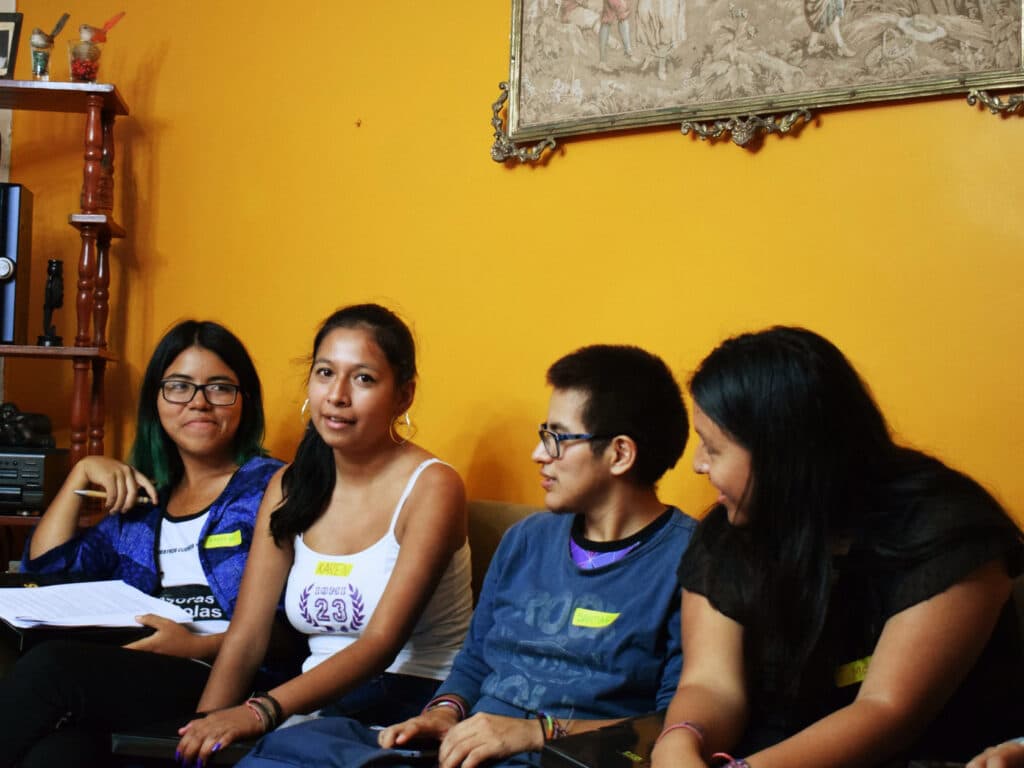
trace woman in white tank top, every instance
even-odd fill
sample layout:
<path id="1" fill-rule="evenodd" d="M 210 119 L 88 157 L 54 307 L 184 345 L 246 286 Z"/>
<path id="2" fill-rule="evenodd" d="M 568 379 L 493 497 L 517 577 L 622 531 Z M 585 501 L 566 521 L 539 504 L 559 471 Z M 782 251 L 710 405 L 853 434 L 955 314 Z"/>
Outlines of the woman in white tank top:
<path id="1" fill-rule="evenodd" d="M 470 576 L 464 489 L 455 471 L 412 442 L 407 413 L 415 391 L 415 352 L 411 333 L 404 323 L 386 308 L 369 304 L 342 308 L 326 320 L 316 336 L 307 389 L 309 422 L 293 463 L 275 475 L 266 491 L 235 614 L 198 709 L 212 714 L 183 726 L 179 752 L 185 763 L 199 759 L 206 763 L 212 753 L 232 742 L 259 737 L 293 715 L 319 711 L 390 722 L 404 712 L 418 712 L 446 676 L 465 635 L 471 612 Z M 289 622 L 309 636 L 310 652 L 300 676 L 246 700 L 251 675 L 265 651 L 276 606 L 283 590 Z"/>

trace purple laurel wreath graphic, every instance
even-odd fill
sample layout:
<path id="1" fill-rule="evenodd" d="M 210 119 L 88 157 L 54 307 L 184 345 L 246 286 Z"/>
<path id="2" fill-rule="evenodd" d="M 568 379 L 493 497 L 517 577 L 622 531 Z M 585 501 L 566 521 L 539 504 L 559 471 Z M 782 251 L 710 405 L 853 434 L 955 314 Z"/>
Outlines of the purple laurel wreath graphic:
<path id="1" fill-rule="evenodd" d="M 327 601 L 322 598 L 318 598 L 313 601 L 313 606 L 315 609 L 315 614 L 310 611 L 309 602 L 309 596 L 315 585 L 310 584 L 300 593 L 299 602 L 299 610 L 304 620 L 311 626 L 316 628 L 325 633 L 337 630 L 324 620 L 329 619 L 329 615 L 327 611 Z"/>
<path id="2" fill-rule="evenodd" d="M 329 601 L 325 598 L 317 598 L 313 600 L 313 610 L 310 609 L 309 598 L 314 586 L 310 584 L 300 592 L 298 604 L 300 614 L 307 623 L 323 632 L 337 632 L 356 631 L 362 628 L 366 620 L 365 604 L 360 592 L 355 586 L 348 584 L 349 603 L 347 607 L 345 598 L 339 597 Z M 335 626 L 330 623 L 333 607 L 333 617 L 341 623 Z"/>
<path id="3" fill-rule="evenodd" d="M 365 607 L 360 591 L 353 585 L 349 583 L 348 587 L 351 599 L 351 617 L 350 630 L 355 631 L 362 627 L 365 620 Z"/>
<path id="4" fill-rule="evenodd" d="M 320 623 L 310 614 L 308 606 L 308 599 L 314 585 L 309 583 L 306 588 L 301 591 L 299 598 L 298 605 L 300 613 L 305 621 L 311 626 L 321 628 Z"/>

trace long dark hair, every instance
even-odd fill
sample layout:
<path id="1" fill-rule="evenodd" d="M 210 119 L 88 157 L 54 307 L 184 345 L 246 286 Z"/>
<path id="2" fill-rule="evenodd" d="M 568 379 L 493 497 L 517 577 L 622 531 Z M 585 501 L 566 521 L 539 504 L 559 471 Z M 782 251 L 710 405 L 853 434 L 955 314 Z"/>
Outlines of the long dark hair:
<path id="1" fill-rule="evenodd" d="M 334 490 L 336 474 L 333 452 L 324 442 L 314 427 L 308 423 L 293 462 L 282 476 L 283 501 L 271 515 L 270 530 L 276 542 L 281 543 L 308 529 L 324 512 Z M 333 331 L 340 328 L 363 328 L 372 333 L 377 344 L 385 356 L 393 372 L 396 387 L 401 388 L 416 379 L 415 343 L 410 329 L 398 316 L 386 308 L 376 304 L 360 304 L 339 309 L 324 321 L 314 339 L 311 362 L 324 339 Z"/>
<path id="2" fill-rule="evenodd" d="M 872 532 L 871 550 L 882 557 L 909 560 L 926 557 L 947 543 L 913 530 L 886 535 L 900 526 L 886 525 L 886 516 L 903 513 L 924 496 L 951 494 L 985 499 L 992 513 L 986 524 L 1014 529 L 996 501 L 972 480 L 923 453 L 894 444 L 887 424 L 869 390 L 840 350 L 821 336 L 802 328 L 779 327 L 726 340 L 703 361 L 689 383 L 695 402 L 722 430 L 751 453 L 751 478 L 744 501 L 749 522 L 727 530 L 728 548 L 744 563 L 747 578 L 740 589 L 752 636 L 760 646 L 760 658 L 748 660 L 772 668 L 803 665 L 818 641 L 828 607 L 835 545 L 840 538 L 858 540 L 864 531 Z"/>
<path id="3" fill-rule="evenodd" d="M 162 377 L 169 366 L 183 351 L 194 346 L 206 349 L 219 356 L 238 378 L 243 403 L 241 420 L 232 444 L 235 462 L 240 465 L 251 458 L 264 453 L 262 446 L 265 427 L 261 385 L 254 365 L 243 343 L 225 327 L 210 321 L 187 320 L 179 323 L 169 330 L 159 342 L 150 359 L 143 378 L 139 398 L 136 435 L 128 462 L 152 479 L 160 490 L 174 488 L 183 476 L 184 468 L 178 449 L 161 425 L 157 405 Z"/>

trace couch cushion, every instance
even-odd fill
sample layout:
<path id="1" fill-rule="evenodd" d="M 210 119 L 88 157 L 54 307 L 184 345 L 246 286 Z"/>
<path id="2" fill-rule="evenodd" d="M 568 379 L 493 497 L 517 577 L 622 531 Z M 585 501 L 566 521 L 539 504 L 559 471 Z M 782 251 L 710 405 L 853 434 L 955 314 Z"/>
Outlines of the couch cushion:
<path id="1" fill-rule="evenodd" d="M 487 568 L 504 532 L 513 524 L 541 510 L 527 505 L 509 502 L 488 500 L 472 500 L 468 502 L 469 530 L 469 538 L 472 555 L 472 589 L 475 603 L 479 595 Z"/>

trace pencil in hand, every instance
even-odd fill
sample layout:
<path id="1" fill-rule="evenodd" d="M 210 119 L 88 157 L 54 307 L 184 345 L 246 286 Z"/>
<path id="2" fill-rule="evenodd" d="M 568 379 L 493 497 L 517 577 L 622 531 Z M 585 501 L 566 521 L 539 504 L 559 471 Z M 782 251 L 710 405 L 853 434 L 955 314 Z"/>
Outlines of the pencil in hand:
<path id="1" fill-rule="evenodd" d="M 73 492 L 80 497 L 106 499 L 107 497 L 107 493 L 102 491 L 83 489 L 78 489 Z M 141 494 L 136 498 L 136 503 L 141 504 L 153 504 L 152 500 L 145 494 Z"/>

